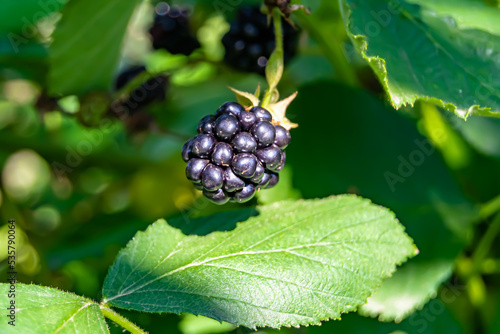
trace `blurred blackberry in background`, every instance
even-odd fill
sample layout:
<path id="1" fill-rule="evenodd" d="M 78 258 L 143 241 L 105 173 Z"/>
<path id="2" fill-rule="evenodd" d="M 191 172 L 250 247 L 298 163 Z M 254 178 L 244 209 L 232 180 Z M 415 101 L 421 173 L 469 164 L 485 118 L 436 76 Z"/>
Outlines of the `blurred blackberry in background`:
<path id="1" fill-rule="evenodd" d="M 179 54 L 190 55 L 193 51 L 201 46 L 197 39 L 191 32 L 189 24 L 189 18 L 190 14 L 188 10 L 182 7 L 176 6 L 174 9 L 164 2 L 161 2 L 156 5 L 154 22 L 148 33 L 152 36 L 153 48 L 156 49 L 164 49 L 173 54 Z"/>
<path id="2" fill-rule="evenodd" d="M 258 6 L 252 7 L 243 7 L 239 10 L 235 21 L 231 23 L 230 31 L 223 37 L 222 42 L 225 48 L 225 62 L 232 67 L 242 71 L 258 73 L 264 76 L 266 63 L 275 47 L 275 36 L 273 22 L 268 27 L 267 20 L 267 15 L 262 14 Z M 282 19 L 284 50 L 284 59 L 285 64 L 295 56 L 298 42 L 299 32 L 289 24 L 286 20 Z"/>
<path id="3" fill-rule="evenodd" d="M 155 119 L 146 112 L 146 108 L 153 103 L 165 101 L 166 95 L 166 91 L 168 84 L 168 77 L 164 75 L 159 75 L 150 78 L 137 87 L 132 90 L 126 97 L 116 101 L 110 106 L 110 114 L 115 117 L 123 121 L 130 132 L 136 132 L 148 129 Z M 119 74 L 115 81 L 115 89 L 119 90 L 126 86 L 129 82 L 142 73 L 146 71 L 145 67 L 140 65 L 136 65 L 128 68 Z"/>
<path id="4" fill-rule="evenodd" d="M 291 1 L 289 0 L 265 0 L 265 5 L 270 9 L 276 7 L 288 18 L 290 17 L 291 11 L 290 5 Z"/>
<path id="5" fill-rule="evenodd" d="M 198 134 L 185 143 L 182 150 L 182 159 L 187 162 L 186 176 L 210 201 L 216 204 L 224 204 L 229 201 L 242 203 L 251 200 L 257 191 L 274 187 L 279 181 L 279 173 L 285 165 L 286 157 L 284 150 L 289 144 L 291 139 L 289 131 L 279 125 L 272 125 L 272 115 L 266 110 L 260 107 L 254 107 L 247 111 L 239 103 L 227 102 L 220 107 L 215 115 L 207 115 L 200 120 L 197 130 Z"/>
<path id="6" fill-rule="evenodd" d="M 126 86 L 127 84 L 137 76 L 146 70 L 145 66 L 141 65 L 134 65 L 129 67 L 118 75 L 115 81 L 115 90 L 119 90 Z"/>

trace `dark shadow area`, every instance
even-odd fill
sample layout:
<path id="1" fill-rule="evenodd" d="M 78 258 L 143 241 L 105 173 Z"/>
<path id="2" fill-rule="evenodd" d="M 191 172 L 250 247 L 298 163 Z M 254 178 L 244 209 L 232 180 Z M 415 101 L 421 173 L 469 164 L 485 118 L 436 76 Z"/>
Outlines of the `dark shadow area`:
<path id="1" fill-rule="evenodd" d="M 413 261 L 441 258 L 454 258 L 467 242 L 467 231 L 471 228 L 468 214 L 472 211 L 472 203 L 466 199 L 454 176 L 447 167 L 441 155 L 418 130 L 413 119 L 397 112 L 366 92 L 352 89 L 329 81 L 305 86 L 290 109 L 290 117 L 295 116 L 292 120 L 300 124 L 293 134 L 294 143 L 289 147 L 288 160 L 293 169 L 294 185 L 307 198 L 325 197 L 332 194 L 353 193 L 370 199 L 375 203 L 391 209 L 406 228 L 407 232 L 415 241 L 421 253 Z M 312 105 L 314 110 L 305 113 Z M 455 219 L 449 219 L 451 213 Z"/>
<path id="2" fill-rule="evenodd" d="M 181 229 L 185 235 L 193 234 L 201 236 L 217 231 L 229 231 L 235 229 L 238 222 L 242 222 L 248 219 L 248 218 L 257 216 L 259 211 L 254 207 L 250 207 L 242 209 L 222 212 L 208 216 L 192 218 L 184 215 L 177 216 L 167 221 L 172 226 Z"/>

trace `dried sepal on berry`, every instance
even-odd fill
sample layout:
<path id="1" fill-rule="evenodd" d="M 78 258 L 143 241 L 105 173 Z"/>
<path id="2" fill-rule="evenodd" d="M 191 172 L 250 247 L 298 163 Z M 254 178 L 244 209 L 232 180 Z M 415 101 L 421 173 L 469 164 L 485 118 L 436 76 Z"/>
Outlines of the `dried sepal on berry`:
<path id="1" fill-rule="evenodd" d="M 256 90 L 254 94 L 254 96 L 257 96 L 255 97 L 260 98 L 261 88 L 261 86 L 259 82 L 256 89 Z"/>
<path id="2" fill-rule="evenodd" d="M 278 102 L 279 97 L 279 93 L 277 89 L 274 89 L 271 96 L 271 103 L 263 108 L 267 109 L 271 113 L 273 120 L 273 125 L 279 125 L 283 126 L 287 130 L 298 127 L 298 124 L 291 122 L 286 116 L 286 111 L 291 102 L 294 100 L 298 93 L 298 92 L 293 93 L 292 95 Z M 230 87 L 228 88 L 233 91 L 238 101 L 247 111 L 254 107 L 259 105 L 261 102 L 258 96 L 248 92 L 244 92 Z M 257 89 L 256 94 L 260 93 L 260 89 Z"/>
<path id="3" fill-rule="evenodd" d="M 258 88 L 257 88 L 256 95 L 238 90 L 231 87 L 228 87 L 235 95 L 239 103 L 247 109 L 251 108 L 252 107 L 257 106 L 260 104 L 260 100 L 258 95 L 257 94 L 260 93 L 260 84 Z"/>
<path id="4" fill-rule="evenodd" d="M 279 125 L 283 126 L 287 130 L 298 127 L 298 124 L 292 122 L 286 117 L 286 113 L 287 109 L 290 104 L 295 98 L 299 92 L 296 92 L 288 97 L 278 102 L 268 105 L 266 109 L 272 114 L 273 118 L 273 125 Z"/>

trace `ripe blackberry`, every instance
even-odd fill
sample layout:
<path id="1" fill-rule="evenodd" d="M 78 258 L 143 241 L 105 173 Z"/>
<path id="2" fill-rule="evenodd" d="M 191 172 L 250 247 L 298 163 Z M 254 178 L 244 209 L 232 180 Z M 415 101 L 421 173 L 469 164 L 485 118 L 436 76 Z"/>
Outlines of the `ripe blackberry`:
<path id="1" fill-rule="evenodd" d="M 275 47 L 275 37 L 273 23 L 268 25 L 267 20 L 267 16 L 261 12 L 259 6 L 242 7 L 238 12 L 236 20 L 231 24 L 230 31 L 224 35 L 222 42 L 225 48 L 225 62 L 232 67 L 243 71 L 265 74 L 265 67 L 269 58 Z M 284 50 L 284 60 L 286 64 L 296 53 L 298 41 L 298 31 L 293 28 L 289 23 L 282 19 Z"/>
<path id="2" fill-rule="evenodd" d="M 222 105 L 217 111 L 215 115 L 207 115 L 202 118 L 197 128 L 198 134 L 185 143 L 182 149 L 182 159 L 187 162 L 186 175 L 196 188 L 203 191 L 204 196 L 216 204 L 224 204 L 230 201 L 241 203 L 251 200 L 257 191 L 275 186 L 279 180 L 278 172 L 283 169 L 286 159 L 284 150 L 290 142 L 290 132 L 280 125 L 273 125 L 272 115 L 266 110 L 260 107 L 254 107 L 246 111 L 239 103 L 229 102 Z"/>
<path id="3" fill-rule="evenodd" d="M 159 2 L 156 7 L 154 22 L 148 33 L 152 36 L 153 49 L 164 49 L 173 54 L 180 54 L 189 55 L 201 46 L 197 39 L 193 35 L 190 30 L 189 21 L 190 14 L 188 10 L 182 7 L 177 6 L 172 9 L 166 2 Z"/>

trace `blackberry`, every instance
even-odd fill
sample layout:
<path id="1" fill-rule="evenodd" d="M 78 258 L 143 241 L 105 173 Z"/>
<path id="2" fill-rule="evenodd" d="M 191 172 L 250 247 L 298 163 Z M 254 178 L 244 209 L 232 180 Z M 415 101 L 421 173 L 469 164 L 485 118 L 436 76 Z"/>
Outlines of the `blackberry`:
<path id="1" fill-rule="evenodd" d="M 142 65 L 134 65 L 129 67 L 122 72 L 118 75 L 115 81 L 115 90 L 119 90 L 126 86 L 126 84 L 136 77 L 138 75 L 145 71 L 146 71 L 146 67 Z"/>
<path id="2" fill-rule="evenodd" d="M 159 2 L 156 7 L 154 22 L 148 33 L 152 36 L 153 49 L 164 49 L 173 54 L 182 54 L 187 56 L 197 49 L 201 46 L 199 42 L 191 32 L 189 22 L 190 13 L 186 8 L 177 6 L 172 9 L 166 2 Z"/>
<path id="3" fill-rule="evenodd" d="M 257 147 L 257 143 L 255 139 L 250 133 L 246 132 L 241 132 L 236 135 L 232 141 L 231 144 L 236 152 L 241 153 L 253 153 Z"/>
<path id="4" fill-rule="evenodd" d="M 256 115 L 253 113 L 245 111 L 243 111 L 238 115 L 242 130 L 248 130 L 256 123 L 257 119 Z"/>
<path id="5" fill-rule="evenodd" d="M 243 178 L 252 178 L 255 174 L 257 167 L 258 162 L 257 158 L 253 154 L 247 153 L 240 153 L 233 157 L 231 163 L 233 172 L 237 175 Z"/>
<path id="6" fill-rule="evenodd" d="M 229 166 L 232 160 L 233 156 L 233 150 L 230 144 L 222 142 L 218 142 L 215 146 L 212 153 L 212 162 L 217 165 L 220 166 L 225 166 L 225 167 Z"/>
<path id="7" fill-rule="evenodd" d="M 202 173 L 207 165 L 208 165 L 210 161 L 209 160 L 194 158 L 189 160 L 186 169 L 186 175 L 188 179 L 194 183 L 198 183 L 197 184 L 201 183 Z"/>
<path id="8" fill-rule="evenodd" d="M 240 127 L 238 120 L 238 118 L 230 114 L 222 114 L 215 120 L 214 124 L 213 131 L 218 139 L 227 141 L 232 139 L 231 138 L 239 131 Z"/>
<path id="9" fill-rule="evenodd" d="M 279 125 L 277 125 L 276 127 L 275 125 L 276 135 L 274 143 L 275 144 L 279 147 L 279 148 L 283 150 L 287 147 L 290 142 L 291 138 L 289 131 L 285 129 L 285 128 Z"/>
<path id="10" fill-rule="evenodd" d="M 243 7 L 238 11 L 236 20 L 232 23 L 229 32 L 224 35 L 222 42 L 225 48 L 225 62 L 232 67 L 247 72 L 252 72 L 264 75 L 267 62 L 275 47 L 275 37 L 273 23 L 268 26 L 267 16 L 261 12 L 259 6 Z M 286 63 L 295 56 L 298 42 L 298 31 L 287 22 L 286 20 L 282 19 L 283 34 L 284 60 Z"/>
<path id="11" fill-rule="evenodd" d="M 282 153 L 281 149 L 277 146 L 273 144 L 269 146 L 259 150 L 255 151 L 255 156 L 265 165 L 268 170 L 274 170 L 279 166 L 281 159 Z"/>
<path id="12" fill-rule="evenodd" d="M 146 108 L 155 103 L 164 101 L 166 98 L 166 92 L 170 78 L 164 75 L 157 76 L 152 76 L 140 85 L 136 87 L 125 97 L 113 102 L 110 107 L 109 114 L 123 121 L 130 132 L 137 132 L 149 128 L 154 121 L 152 116 L 145 112 Z M 146 71 L 145 67 L 141 65 L 136 65 L 127 68 L 116 77 L 115 84 L 115 90 L 120 90 L 126 86 L 129 82 L 142 73 Z"/>
<path id="13" fill-rule="evenodd" d="M 212 135 L 208 134 L 201 134 L 196 136 L 192 139 L 190 147 L 193 154 L 198 157 L 204 159 L 209 158 L 216 143 L 216 139 Z"/>
<path id="14" fill-rule="evenodd" d="M 275 139 L 276 131 L 274 126 L 270 122 L 266 121 L 260 121 L 252 127 L 250 131 L 256 140 L 259 147 L 265 147 L 273 143 Z"/>
<path id="15" fill-rule="evenodd" d="M 187 162 L 186 175 L 196 188 L 203 191 L 204 196 L 216 204 L 224 204 L 230 201 L 240 203 L 251 200 L 257 191 L 274 187 L 280 181 L 278 172 L 282 170 L 286 161 L 286 155 L 284 150 L 289 144 L 291 139 L 289 131 L 279 125 L 274 125 L 271 113 L 260 107 L 251 108 L 247 111 L 239 103 L 227 102 L 218 109 L 215 115 L 204 116 L 199 123 L 197 130 L 198 134 L 185 143 L 182 149 L 182 159 Z"/>
<path id="16" fill-rule="evenodd" d="M 217 191 L 222 188 L 224 180 L 224 170 L 220 167 L 216 166 L 212 164 L 207 164 L 202 173 L 202 185 L 204 190 L 211 191 Z"/>

